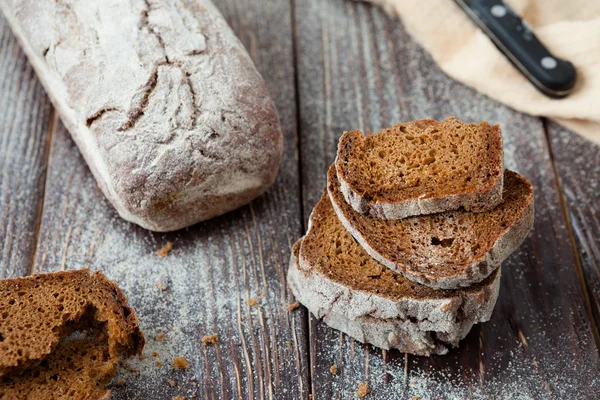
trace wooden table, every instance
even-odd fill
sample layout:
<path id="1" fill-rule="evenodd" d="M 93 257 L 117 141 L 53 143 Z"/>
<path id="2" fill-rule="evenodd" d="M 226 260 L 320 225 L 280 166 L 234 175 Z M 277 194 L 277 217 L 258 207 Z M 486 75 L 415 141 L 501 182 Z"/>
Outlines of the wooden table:
<path id="1" fill-rule="evenodd" d="M 404 30 L 399 21 L 368 5 L 341 0 L 221 0 L 216 3 L 248 49 L 265 78 L 279 110 L 285 141 L 285 158 L 276 183 L 265 195 L 239 210 L 191 228 L 168 234 L 154 234 L 120 219 L 98 189 L 91 174 L 60 121 L 5 21 L 0 18 L 0 277 L 6 277 L 58 270 L 84 268 L 99 269 L 122 286 L 136 309 L 148 341 L 145 360 L 127 361 L 121 373 L 126 385 L 114 387 L 115 399 L 170 399 L 175 395 L 212 399 L 226 398 L 313 399 L 353 398 L 359 383 L 368 381 L 371 399 L 449 398 L 600 398 L 598 335 L 600 316 L 600 149 L 548 120 L 520 114 L 446 77 Z M 293 300 L 285 282 L 291 244 L 305 232 L 306 221 L 325 184 L 325 171 L 334 158 L 337 140 L 344 130 L 360 128 L 374 131 L 397 122 L 426 117 L 442 118 L 448 115 L 471 121 L 487 120 L 503 126 L 507 167 L 523 173 L 536 187 L 536 223 L 531 236 L 504 264 L 500 297 L 491 321 L 475 327 L 459 348 L 444 356 L 425 358 L 367 347 L 326 326 L 302 309 L 287 311 Z M 174 356 L 186 356 L 192 368 L 176 371 L 169 365 Z M 163 259 L 155 252 L 170 240 L 174 250 Z M 203 344 L 204 335 L 218 334 L 218 345 Z M 155 340 L 156 333 L 168 333 L 163 341 Z M 337 375 L 329 373 L 335 363 Z"/>

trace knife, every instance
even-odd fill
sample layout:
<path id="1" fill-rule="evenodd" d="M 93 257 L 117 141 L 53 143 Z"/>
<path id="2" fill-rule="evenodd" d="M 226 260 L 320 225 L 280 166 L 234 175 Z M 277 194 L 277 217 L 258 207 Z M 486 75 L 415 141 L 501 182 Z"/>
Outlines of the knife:
<path id="1" fill-rule="evenodd" d="M 575 85 L 576 79 L 576 71 L 572 63 L 552 55 L 546 47 L 540 42 L 526 22 L 501 0 L 454 0 L 492 41 L 499 49 L 525 76 L 536 88 L 549 97 L 558 98 L 564 97 L 571 93 Z"/>

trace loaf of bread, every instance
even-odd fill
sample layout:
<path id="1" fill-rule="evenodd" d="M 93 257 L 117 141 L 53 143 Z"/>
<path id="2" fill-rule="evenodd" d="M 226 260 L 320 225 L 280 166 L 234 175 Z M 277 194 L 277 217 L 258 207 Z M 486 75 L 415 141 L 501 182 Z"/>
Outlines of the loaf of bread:
<path id="1" fill-rule="evenodd" d="M 242 45 L 210 0 L 138 0 L 68 1 L 0 0 L 0 7 L 68 130 L 82 153 L 102 190 L 123 218 L 155 231 L 175 230 L 224 213 L 245 204 L 263 192 L 275 179 L 282 152 L 282 139 L 276 110 L 265 84 Z"/>
<path id="2" fill-rule="evenodd" d="M 37 275 L 0 281 L 0 399 L 24 398 L 40 400 L 51 399 L 94 399 L 104 396 L 109 392 L 103 386 L 114 377 L 117 365 L 122 356 L 130 356 L 141 353 L 145 343 L 136 314 L 119 287 L 99 272 L 90 275 L 89 270 L 80 270 Z"/>
<path id="3" fill-rule="evenodd" d="M 316 316 L 332 327 L 346 333 L 363 343 L 369 343 L 384 349 L 394 348 L 404 352 L 422 355 L 443 354 L 465 337 L 475 323 L 487 321 L 491 316 L 498 294 L 500 279 L 500 269 L 495 270 L 492 275 L 480 283 L 467 288 L 455 290 L 436 290 L 409 280 L 372 259 L 346 230 L 337 217 L 328 196 L 324 194 L 310 216 L 309 229 L 303 240 L 295 245 L 288 271 L 288 283 L 295 297 Z"/>
<path id="4" fill-rule="evenodd" d="M 371 256 L 386 266 L 402 274 L 410 280 L 438 289 L 452 289 L 469 286 L 486 278 L 524 241 L 533 225 L 534 213 L 534 197 L 532 185 L 522 175 L 507 170 L 504 174 L 503 201 L 495 208 L 486 212 L 475 213 L 458 210 L 435 214 L 418 216 L 397 220 L 386 220 L 358 213 L 344 200 L 334 165 L 328 172 L 328 191 L 337 215 L 346 228 Z"/>
<path id="5" fill-rule="evenodd" d="M 366 137 L 361 131 L 345 132 L 340 139 L 335 164 L 343 195 L 348 203 L 358 212 L 385 219 L 395 219 L 459 209 L 476 212 L 491 210 L 502 200 L 503 170 L 503 155 L 501 131 L 499 125 L 491 126 L 486 122 L 468 124 L 449 117 L 443 122 L 426 119 L 399 124 Z"/>

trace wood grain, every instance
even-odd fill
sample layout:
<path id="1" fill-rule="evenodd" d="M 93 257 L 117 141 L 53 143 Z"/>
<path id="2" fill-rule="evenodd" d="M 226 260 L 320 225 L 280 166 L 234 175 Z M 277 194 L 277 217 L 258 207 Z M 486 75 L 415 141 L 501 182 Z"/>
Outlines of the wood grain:
<path id="1" fill-rule="evenodd" d="M 596 344 L 600 344 L 600 338 L 598 333 L 600 322 L 600 188 L 598 180 L 600 173 L 600 147 L 584 139 L 553 122 L 547 122 L 546 127 L 550 140 L 552 153 L 556 168 L 560 177 L 561 192 L 565 201 L 566 210 L 572 227 L 571 231 L 575 240 L 581 264 L 584 282 L 589 298 L 589 307 L 595 321 Z"/>
<path id="2" fill-rule="evenodd" d="M 325 2 L 314 0 L 297 4 L 295 10 L 297 44 L 304 213 L 307 217 L 324 188 L 326 169 L 334 159 L 337 141 L 344 130 L 357 129 L 376 131 L 397 122 L 428 117 L 439 119 L 451 114 L 468 121 L 488 120 L 502 125 L 504 135 L 507 167 L 523 173 L 534 185 L 536 193 L 536 221 L 534 231 L 522 247 L 505 263 L 500 297 L 492 321 L 474 329 L 459 349 L 441 357 L 407 357 L 394 351 L 383 352 L 360 344 L 330 329 L 311 316 L 309 324 L 312 386 L 315 398 L 351 398 L 359 382 L 369 382 L 372 398 L 388 399 L 391 391 L 403 399 L 413 395 L 475 397 L 487 395 L 492 397 L 522 394 L 538 397 L 592 396 L 598 385 L 589 385 L 599 365 L 597 351 L 584 305 L 585 301 L 576 272 L 575 258 L 562 215 L 558 190 L 541 121 L 515 112 L 453 81 L 442 73 L 425 53 L 406 33 L 399 22 L 373 7 L 339 0 Z M 339 368 L 336 376 L 331 375 L 329 367 L 334 364 Z"/>
<path id="3" fill-rule="evenodd" d="M 291 241 L 301 234 L 295 98 L 290 3 L 257 0 L 241 3 L 233 1 L 220 2 L 219 7 L 247 47 L 267 81 L 279 110 L 286 143 L 285 158 L 276 183 L 268 192 L 248 206 L 212 221 L 170 234 L 154 234 L 122 220 L 103 197 L 78 151 L 61 123 L 52 139 L 43 211 L 34 269 L 34 273 L 88 267 L 94 270 L 101 270 L 123 288 L 138 313 L 148 341 L 145 360 L 126 362 L 124 375 L 126 386 L 114 388 L 114 398 L 162 399 L 180 395 L 190 399 L 194 393 L 200 398 L 306 398 L 308 394 L 307 320 L 305 310 L 287 311 L 288 303 L 292 301 L 285 280 Z M 176 371 L 170 365 L 175 356 L 186 356 L 192 367 L 188 370 Z M 174 249 L 164 258 L 155 252 L 170 241 Z M 220 341 L 215 345 L 203 343 L 203 337 L 217 334 Z M 154 340 L 155 334 L 168 333 L 164 341 Z"/>
<path id="4" fill-rule="evenodd" d="M 49 145 L 48 139 L 52 125 L 51 107 L 41 87 L 4 18 L 0 14 L 0 278 L 27 274 L 30 268 L 34 252 L 38 221 L 43 201 L 46 162 Z"/>
<path id="5" fill-rule="evenodd" d="M 371 399 L 406 398 L 416 395 L 441 398 L 594 398 L 600 390 L 598 349 L 594 343 L 594 322 L 600 320 L 599 192 L 596 183 L 600 167 L 599 149 L 552 123 L 545 126 L 551 146 L 547 143 L 542 120 L 517 113 L 447 78 L 403 29 L 400 23 L 374 7 L 341 0 L 322 1 L 224 0 L 217 4 L 253 57 L 277 104 L 286 142 L 284 163 L 275 185 L 251 205 L 203 224 L 170 234 L 154 234 L 121 220 L 98 189 L 78 150 L 59 121 L 2 17 L 0 27 L 0 277 L 84 267 L 101 270 L 121 285 L 139 314 L 148 342 L 144 360 L 127 360 L 121 373 L 127 384 L 114 388 L 115 399 L 162 399 L 177 396 L 211 399 L 230 398 L 286 399 L 291 398 L 353 398 L 359 383 L 369 382 Z M 536 189 L 536 224 L 533 234 L 504 265 L 500 298 L 491 322 L 475 327 L 459 348 L 446 356 L 426 358 L 373 349 L 325 326 L 301 308 L 290 313 L 286 306 L 293 301 L 285 277 L 291 244 L 304 233 L 307 218 L 325 186 L 325 172 L 334 158 L 338 139 L 344 130 L 359 128 L 374 131 L 397 122 L 426 117 L 442 118 L 449 114 L 470 121 L 486 120 L 502 124 L 507 166 L 526 175 Z M 175 371 L 170 364 L 175 356 L 187 356 L 191 369 Z M 170 241 L 174 249 L 164 258 L 155 252 Z M 215 333 L 219 338 L 217 345 L 203 344 L 203 337 Z M 164 341 L 154 339 L 157 333 L 168 333 Z M 572 225 L 569 230 L 563 209 Z"/>

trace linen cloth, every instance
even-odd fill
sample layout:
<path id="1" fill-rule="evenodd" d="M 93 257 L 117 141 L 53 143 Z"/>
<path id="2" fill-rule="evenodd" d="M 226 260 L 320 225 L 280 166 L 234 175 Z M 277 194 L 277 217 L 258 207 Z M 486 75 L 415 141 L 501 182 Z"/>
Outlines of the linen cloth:
<path id="1" fill-rule="evenodd" d="M 552 119 L 595 143 L 600 144 L 600 0 L 505 0 L 531 27 L 537 36 L 553 55 L 571 61 L 577 70 L 577 84 L 572 94 L 562 99 L 552 99 L 540 93 L 507 59 L 492 42 L 453 0 L 368 0 L 383 7 L 388 11 L 400 17 L 406 29 L 431 55 L 445 73 L 457 80 L 519 111 L 538 116 L 544 116 Z"/>

